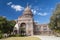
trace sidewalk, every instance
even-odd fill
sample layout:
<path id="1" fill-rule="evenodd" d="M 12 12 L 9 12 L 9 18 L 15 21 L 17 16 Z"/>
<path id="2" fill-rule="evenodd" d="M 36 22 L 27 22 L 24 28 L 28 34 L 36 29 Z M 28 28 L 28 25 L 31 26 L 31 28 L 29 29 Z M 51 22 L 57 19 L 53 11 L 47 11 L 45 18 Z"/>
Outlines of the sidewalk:
<path id="1" fill-rule="evenodd" d="M 37 37 L 41 39 L 42 40 L 60 40 L 60 37 L 50 36 L 35 36 L 33 37 Z"/>

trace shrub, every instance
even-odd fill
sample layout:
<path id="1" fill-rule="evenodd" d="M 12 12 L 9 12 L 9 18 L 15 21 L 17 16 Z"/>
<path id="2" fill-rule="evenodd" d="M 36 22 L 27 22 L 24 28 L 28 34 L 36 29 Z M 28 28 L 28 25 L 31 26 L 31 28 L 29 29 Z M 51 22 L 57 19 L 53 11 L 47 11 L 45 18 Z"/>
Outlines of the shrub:
<path id="1" fill-rule="evenodd" d="M 2 38 L 2 34 L 0 34 L 0 40 Z"/>
<path id="2" fill-rule="evenodd" d="M 3 36 L 0 30 L 0 39 L 4 37 Z"/>
<path id="3" fill-rule="evenodd" d="M 16 34 L 14 35 L 9 35 L 9 37 L 23 37 L 27 35 Z"/>

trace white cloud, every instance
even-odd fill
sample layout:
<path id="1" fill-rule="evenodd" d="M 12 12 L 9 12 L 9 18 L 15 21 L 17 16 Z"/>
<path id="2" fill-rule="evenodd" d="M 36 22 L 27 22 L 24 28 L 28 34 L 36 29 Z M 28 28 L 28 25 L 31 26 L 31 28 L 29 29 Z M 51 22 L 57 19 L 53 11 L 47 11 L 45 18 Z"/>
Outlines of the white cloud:
<path id="1" fill-rule="evenodd" d="M 53 10 L 53 8 L 50 9 Z"/>
<path id="2" fill-rule="evenodd" d="M 38 10 L 40 9 L 35 9 Z"/>
<path id="3" fill-rule="evenodd" d="M 38 9 L 35 10 L 35 9 L 30 10 L 32 11 L 34 15 L 46 16 L 47 14 L 47 12 L 42 13 L 42 12 L 37 11 Z"/>
<path id="4" fill-rule="evenodd" d="M 21 11 L 25 8 L 20 5 L 16 5 L 11 3 L 13 2 L 10 2 L 6 4 L 11 7 L 13 9 L 17 11 Z"/>
<path id="5" fill-rule="evenodd" d="M 12 3 L 13 2 L 8 2 L 7 5 L 11 5 Z"/>
<path id="6" fill-rule="evenodd" d="M 31 11 L 32 11 L 34 15 L 38 12 L 37 11 L 32 9 Z"/>
<path id="7" fill-rule="evenodd" d="M 38 15 L 45 16 L 47 15 L 46 11 L 45 13 L 38 13 Z"/>
<path id="8" fill-rule="evenodd" d="M 38 20 L 34 20 L 34 22 L 40 22 Z"/>
<path id="9" fill-rule="evenodd" d="M 21 11 L 25 8 L 19 5 L 11 5 L 11 8 L 15 9 L 17 11 Z"/>
<path id="10" fill-rule="evenodd" d="M 6 18 L 6 16 L 3 16 L 3 18 Z"/>

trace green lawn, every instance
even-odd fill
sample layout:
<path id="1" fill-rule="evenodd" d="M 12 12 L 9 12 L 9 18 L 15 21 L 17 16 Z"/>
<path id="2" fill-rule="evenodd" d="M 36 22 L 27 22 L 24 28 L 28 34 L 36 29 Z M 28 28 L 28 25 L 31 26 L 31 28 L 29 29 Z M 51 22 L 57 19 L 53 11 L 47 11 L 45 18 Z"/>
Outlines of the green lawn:
<path id="1" fill-rule="evenodd" d="M 35 37 L 8 37 L 10 38 L 0 39 L 3 40 L 41 40 L 39 38 Z"/>

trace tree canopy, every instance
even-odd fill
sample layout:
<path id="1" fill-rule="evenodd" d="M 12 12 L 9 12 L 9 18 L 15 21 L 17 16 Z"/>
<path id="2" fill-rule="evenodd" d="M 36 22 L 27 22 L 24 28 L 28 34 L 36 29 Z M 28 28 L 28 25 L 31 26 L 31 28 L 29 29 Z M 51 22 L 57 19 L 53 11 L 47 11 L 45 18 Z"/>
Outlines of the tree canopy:
<path id="1" fill-rule="evenodd" d="M 0 31 L 3 33 L 9 33 L 13 31 L 13 28 L 16 22 L 13 20 L 7 20 L 6 17 L 0 16 Z"/>
<path id="2" fill-rule="evenodd" d="M 53 30 L 59 30 L 60 32 L 60 4 L 57 4 L 56 8 L 53 13 L 53 14 L 50 19 L 49 27 Z"/>

